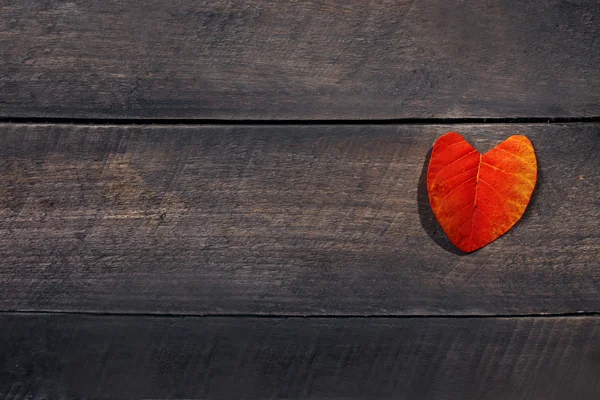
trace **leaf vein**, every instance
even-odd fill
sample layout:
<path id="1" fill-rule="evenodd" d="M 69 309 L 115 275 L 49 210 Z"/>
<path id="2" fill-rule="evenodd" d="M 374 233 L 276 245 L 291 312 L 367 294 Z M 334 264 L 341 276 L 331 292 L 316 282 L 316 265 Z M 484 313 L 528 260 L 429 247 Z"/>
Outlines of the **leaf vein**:
<path id="1" fill-rule="evenodd" d="M 480 154 L 478 166 L 478 170 L 476 176 L 475 196 L 474 197 L 474 207 L 476 207 L 477 201 L 478 186 L 478 182 L 480 179 L 480 171 L 482 160 L 482 155 Z M 474 218 L 474 214 L 471 220 L 471 231 L 469 237 L 469 241 L 472 245 L 473 228 Z"/>
<path id="2" fill-rule="evenodd" d="M 461 187 L 466 183 L 474 179 L 476 179 L 476 177 L 473 177 L 466 180 L 459 185 L 457 186 L 445 195 L 441 200 L 441 201 L 445 200 L 448 196 L 456 190 Z"/>
<path id="3" fill-rule="evenodd" d="M 482 161 L 481 162 L 481 163 L 489 166 L 504 173 L 509 175 L 513 175 L 518 177 L 526 181 L 526 182 L 533 183 L 530 179 L 525 178 L 522 174 L 516 173 L 511 173 L 504 170 L 486 162 Z"/>
<path id="4" fill-rule="evenodd" d="M 463 159 L 474 152 L 476 152 L 476 150 L 474 148 L 473 150 L 459 158 L 455 160 L 449 164 L 445 166 L 435 175 L 434 180 L 437 179 L 438 175 L 447 168 L 451 166 L 457 162 Z"/>
<path id="5" fill-rule="evenodd" d="M 513 156 L 519 159 L 524 162 L 524 163 L 529 164 L 529 162 L 523 158 L 514 153 L 497 146 L 496 149 L 500 150 Z"/>
<path id="6" fill-rule="evenodd" d="M 474 170 L 478 168 L 479 167 L 475 167 L 461 172 L 444 180 L 439 182 L 440 183 L 444 183 L 456 178 L 460 176 L 461 175 Z M 434 180 L 435 182 L 435 179 Z"/>
<path id="7" fill-rule="evenodd" d="M 504 203 L 505 201 L 509 201 L 511 199 L 505 198 L 507 197 L 501 195 L 494 187 L 487 182 L 481 178 L 478 180 L 485 184 L 492 189 L 498 198 L 500 198 L 501 202 L 500 203 L 506 214 L 506 216 L 510 218 L 510 214 L 506 208 Z"/>
<path id="8" fill-rule="evenodd" d="M 454 217 L 451 218 L 448 224 L 450 225 L 456 218 L 456 217 L 460 215 L 461 212 L 465 209 L 470 206 L 473 206 L 473 204 L 474 203 L 470 202 L 465 206 L 463 207 L 458 211 L 456 211 Z"/>

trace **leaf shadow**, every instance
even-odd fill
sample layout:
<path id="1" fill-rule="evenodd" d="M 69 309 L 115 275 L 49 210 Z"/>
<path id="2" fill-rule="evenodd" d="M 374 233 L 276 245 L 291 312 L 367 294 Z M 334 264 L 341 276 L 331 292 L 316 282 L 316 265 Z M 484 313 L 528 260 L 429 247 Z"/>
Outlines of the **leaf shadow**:
<path id="1" fill-rule="evenodd" d="M 427 171 L 429 163 L 431 157 L 432 149 L 430 149 L 425 158 L 418 184 L 417 199 L 419 216 L 422 227 L 433 241 L 446 251 L 458 255 L 463 256 L 469 254 L 462 251 L 452 244 L 452 243 L 446 235 L 435 216 L 431 208 L 428 195 L 427 186 Z"/>

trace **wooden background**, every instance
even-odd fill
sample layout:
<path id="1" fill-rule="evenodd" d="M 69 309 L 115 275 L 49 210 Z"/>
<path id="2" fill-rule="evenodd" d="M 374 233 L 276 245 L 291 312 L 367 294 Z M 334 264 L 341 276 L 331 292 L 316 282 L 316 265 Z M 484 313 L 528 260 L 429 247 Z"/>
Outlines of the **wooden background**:
<path id="1" fill-rule="evenodd" d="M 289 1 L 24 1 L 0 0 L 0 399 L 127 398 L 504 399 L 599 399 L 600 389 L 600 2 L 589 0 L 477 1 L 443 0 L 345 2 L 341 0 Z M 483 153 L 512 134 L 526 134 L 533 142 L 539 162 L 539 182 L 523 219 L 508 234 L 473 254 L 463 254 L 450 244 L 430 211 L 425 185 L 425 172 L 432 142 L 449 130 L 458 131 Z"/>

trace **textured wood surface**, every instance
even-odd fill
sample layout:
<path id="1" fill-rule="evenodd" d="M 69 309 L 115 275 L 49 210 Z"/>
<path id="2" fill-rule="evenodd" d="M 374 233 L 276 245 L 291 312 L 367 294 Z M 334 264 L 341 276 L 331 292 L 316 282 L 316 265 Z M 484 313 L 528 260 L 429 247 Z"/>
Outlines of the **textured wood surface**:
<path id="1" fill-rule="evenodd" d="M 289 1 L 254 0 L 246 1 L 215 0 L 141 1 L 37 1 L 1 0 L 0 5 L 0 117 L 216 118 L 233 119 L 364 119 L 376 118 L 586 116 L 600 114 L 600 54 L 599 37 L 600 2 L 593 0 L 562 1 L 548 0 L 493 0 L 477 1 L 447 0 L 355 1 L 335 0 Z"/>
<path id="2" fill-rule="evenodd" d="M 58 1 L 0 0 L 0 122 L 0 210 L 0 399 L 151 398 L 256 399 L 277 398 L 354 399 L 598 399 L 600 387 L 600 122 L 600 5 L 596 0 L 405 0 L 393 1 L 293 0 Z M 475 254 L 463 255 L 447 241 L 428 204 L 425 173 L 432 142 L 450 129 L 461 133 L 482 152 L 515 133 L 530 137 L 539 162 L 539 183 L 524 218 L 506 235 Z M 367 125 L 382 119 L 470 118 L 561 118 L 571 124 L 452 125 Z M 192 125 L 212 120 L 247 120 L 235 126 Z M 317 125 L 318 120 L 345 120 L 353 125 Z"/>
<path id="3" fill-rule="evenodd" d="M 482 152 L 513 134 L 526 134 L 532 141 L 539 161 L 539 182 L 523 219 L 506 235 L 478 252 L 464 256 L 450 246 L 430 211 L 425 185 L 425 171 L 432 142 L 448 130 L 448 126 L 252 126 L 248 127 L 204 126 L 134 126 L 0 125 L 0 309 L 193 314 L 347 315 L 504 314 L 600 312 L 600 146 L 600 124 L 452 125 Z"/>
<path id="4" fill-rule="evenodd" d="M 0 396 L 4 398 L 115 398 L 290 399 L 491 399 L 495 400 L 544 399 L 596 400 L 600 391 L 600 325 L 597 318 L 458 318 L 343 319 L 311 318 L 175 318 L 45 315 L 5 315 L 0 315 Z"/>

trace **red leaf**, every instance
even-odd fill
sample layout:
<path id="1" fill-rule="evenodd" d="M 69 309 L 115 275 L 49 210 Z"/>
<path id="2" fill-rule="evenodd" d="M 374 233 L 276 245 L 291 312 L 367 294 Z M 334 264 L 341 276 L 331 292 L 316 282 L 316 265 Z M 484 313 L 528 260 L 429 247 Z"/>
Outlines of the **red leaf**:
<path id="1" fill-rule="evenodd" d="M 433 212 L 452 243 L 465 252 L 472 252 L 487 245 L 508 231 L 522 216 L 529 202 L 537 180 L 537 163 L 533 147 L 529 139 L 520 135 L 510 137 L 483 155 L 476 150 L 460 135 L 454 132 L 450 132 L 436 140 L 434 144 L 428 169 L 427 180 L 429 198 Z"/>

